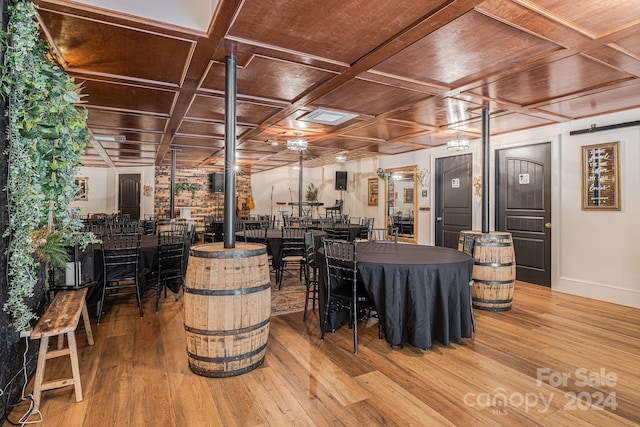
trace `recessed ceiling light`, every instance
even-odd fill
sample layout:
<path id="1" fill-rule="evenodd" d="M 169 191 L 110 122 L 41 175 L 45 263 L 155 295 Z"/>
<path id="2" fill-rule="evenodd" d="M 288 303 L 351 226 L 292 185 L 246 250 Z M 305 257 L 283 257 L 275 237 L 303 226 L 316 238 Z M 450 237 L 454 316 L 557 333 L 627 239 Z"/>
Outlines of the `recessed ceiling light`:
<path id="1" fill-rule="evenodd" d="M 273 147 L 277 147 L 279 145 L 278 141 L 273 140 L 273 141 L 270 142 L 270 145 Z"/>
<path id="2" fill-rule="evenodd" d="M 322 109 L 317 109 L 305 116 L 299 119 L 300 120 L 316 123 L 335 126 L 336 125 L 341 124 L 356 117 L 356 114 L 347 113 L 335 111 L 331 111 Z"/>

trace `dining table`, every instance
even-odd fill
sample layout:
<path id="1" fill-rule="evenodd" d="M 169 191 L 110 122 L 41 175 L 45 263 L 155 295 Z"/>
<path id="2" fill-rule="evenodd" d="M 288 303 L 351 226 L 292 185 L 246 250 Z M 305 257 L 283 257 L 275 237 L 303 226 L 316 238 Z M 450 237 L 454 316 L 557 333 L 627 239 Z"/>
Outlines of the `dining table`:
<path id="1" fill-rule="evenodd" d="M 360 288 L 367 292 L 377 311 L 387 341 L 394 348 L 402 348 L 404 342 L 421 349 L 429 349 L 435 340 L 446 346 L 451 342 L 460 343 L 463 338 L 471 338 L 475 327 L 471 302 L 471 280 L 474 261 L 469 255 L 450 248 L 410 244 L 367 241 L 369 242 L 356 242 L 357 260 L 357 281 Z M 319 309 L 320 326 L 326 331 L 335 331 L 348 317 L 348 310 L 330 313 L 325 324 L 325 309 Z M 325 307 L 326 293 L 326 267 L 324 253 L 321 248 L 318 253 L 320 307 Z"/>
<path id="2" fill-rule="evenodd" d="M 320 229 L 326 232 L 330 236 L 337 230 L 345 230 L 348 235 L 348 241 L 352 241 L 361 237 L 363 231 L 367 230 L 368 227 L 357 224 L 348 224 L 336 225 L 332 227 L 323 227 L 318 224 L 312 224 L 311 228 Z"/>
<path id="3" fill-rule="evenodd" d="M 277 271 L 282 261 L 282 250 L 283 244 L 282 229 L 278 228 L 267 228 L 266 239 L 267 253 L 272 256 L 272 268 Z M 316 249 L 321 247 L 323 238 L 327 237 L 327 233 L 325 231 L 317 230 L 308 230 L 313 232 L 314 241 L 314 245 Z M 238 240 L 245 241 L 244 232 L 236 232 L 236 239 Z M 249 238 L 249 241 L 263 243 L 264 239 Z"/>
<path id="4" fill-rule="evenodd" d="M 158 258 L 159 248 L 157 235 L 141 235 L 138 272 L 139 270 L 138 278 L 140 285 L 141 293 L 156 285 L 150 279 L 158 269 Z M 90 302 L 96 302 L 99 298 L 102 287 L 103 273 L 102 249 L 100 244 L 94 244 L 93 270 L 95 286 L 89 291 L 87 299 Z M 183 265 L 186 274 L 187 263 L 191 244 L 190 239 L 185 238 L 184 242 Z M 179 290 L 176 286 L 170 283 L 168 286 L 175 294 Z"/>

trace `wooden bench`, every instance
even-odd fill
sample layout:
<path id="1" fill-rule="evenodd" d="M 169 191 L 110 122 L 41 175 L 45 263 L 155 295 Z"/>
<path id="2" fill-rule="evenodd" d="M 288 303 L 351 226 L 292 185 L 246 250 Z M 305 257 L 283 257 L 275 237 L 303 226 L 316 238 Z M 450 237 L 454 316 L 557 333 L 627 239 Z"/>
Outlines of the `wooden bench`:
<path id="1" fill-rule="evenodd" d="M 41 339 L 38 358 L 33 394 L 35 409 L 39 408 L 42 391 L 73 385 L 75 390 L 76 403 L 83 400 L 80 377 L 75 332 L 81 315 L 82 315 L 89 345 L 94 344 L 86 302 L 87 288 L 77 290 L 59 291 L 35 327 L 30 336 L 32 340 Z M 46 360 L 68 355 L 71 359 L 72 378 L 61 379 L 43 383 Z M 54 350 L 49 350 L 49 337 L 59 336 L 58 348 Z M 68 347 L 63 349 L 64 334 L 67 334 Z"/>

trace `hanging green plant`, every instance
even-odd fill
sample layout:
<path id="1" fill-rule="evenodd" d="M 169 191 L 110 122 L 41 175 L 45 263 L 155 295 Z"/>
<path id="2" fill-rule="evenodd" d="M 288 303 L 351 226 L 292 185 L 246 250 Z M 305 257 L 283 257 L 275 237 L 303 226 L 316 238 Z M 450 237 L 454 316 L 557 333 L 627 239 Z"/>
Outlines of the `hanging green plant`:
<path id="1" fill-rule="evenodd" d="M 190 191 L 191 193 L 191 198 L 194 199 L 196 191 L 198 191 L 202 189 L 201 184 L 198 183 L 180 182 L 175 184 L 175 193 L 177 197 L 181 191 Z"/>
<path id="2" fill-rule="evenodd" d="M 32 296 L 37 279 L 37 267 L 40 259 L 50 262 L 60 263 L 66 260 L 65 245 L 79 240 L 86 244 L 97 239 L 90 233 L 78 238 L 81 223 L 76 219 L 79 209 L 69 209 L 77 191 L 74 180 L 90 135 L 86 123 L 86 110 L 77 108 L 76 104 L 81 103 L 80 87 L 58 67 L 51 63 L 46 56 L 47 50 L 39 36 L 39 30 L 34 3 L 26 1 L 17 1 L 8 7 L 8 31 L 1 36 L 5 54 L 0 85 L 1 92 L 7 103 L 9 172 L 7 182 L 9 225 L 2 235 L 10 236 L 8 265 L 9 273 L 9 288 L 8 299 L 3 309 L 11 315 L 16 329 L 25 330 L 36 316 L 27 305 L 26 300 Z"/>

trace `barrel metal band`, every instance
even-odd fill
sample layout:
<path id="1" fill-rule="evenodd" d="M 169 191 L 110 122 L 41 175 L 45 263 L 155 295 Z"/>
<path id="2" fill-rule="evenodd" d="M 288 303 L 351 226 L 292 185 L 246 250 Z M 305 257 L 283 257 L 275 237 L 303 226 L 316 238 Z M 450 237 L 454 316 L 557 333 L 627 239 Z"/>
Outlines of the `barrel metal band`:
<path id="1" fill-rule="evenodd" d="M 516 264 L 513 262 L 498 263 L 494 262 L 475 262 L 474 265 L 478 266 L 497 267 L 501 267 L 512 266 Z"/>
<path id="2" fill-rule="evenodd" d="M 186 331 L 194 334 L 206 336 L 228 336 L 233 335 L 244 334 L 262 328 L 270 323 L 270 318 L 268 318 L 263 321 L 255 325 L 252 325 L 247 327 L 229 330 L 205 330 L 191 327 L 187 325 L 184 326 L 185 330 Z"/>
<path id="3" fill-rule="evenodd" d="M 196 295 L 213 296 L 231 296 L 244 295 L 262 291 L 270 288 L 272 284 L 268 283 L 262 285 L 254 287 L 237 289 L 221 290 L 199 289 L 184 286 L 184 292 Z"/>
<path id="4" fill-rule="evenodd" d="M 225 370 L 221 371 L 217 370 L 212 370 L 196 366 L 190 362 L 190 369 L 195 373 L 199 375 L 211 378 L 225 378 L 243 374 L 248 372 L 260 366 L 264 363 L 264 357 L 252 364 L 239 369 L 233 370 Z"/>
<path id="5" fill-rule="evenodd" d="M 212 363 L 223 363 L 237 361 L 250 358 L 260 353 L 266 349 L 267 342 L 258 348 L 249 352 L 233 356 L 217 357 L 211 357 L 201 356 L 188 351 L 187 350 L 188 356 L 195 360 Z"/>
<path id="6" fill-rule="evenodd" d="M 260 247 L 253 249 L 240 249 L 233 251 L 210 251 L 200 250 L 197 246 L 190 249 L 189 254 L 194 257 L 209 259 L 229 259 L 250 258 L 259 256 L 267 253 L 266 246 L 262 245 L 255 245 Z"/>
<path id="7" fill-rule="evenodd" d="M 497 304 L 506 303 L 512 303 L 513 299 L 514 298 L 510 298 L 505 300 L 490 300 L 475 298 L 476 297 L 472 298 L 473 303 L 474 302 L 485 303 Z"/>
<path id="8" fill-rule="evenodd" d="M 473 281 L 476 283 L 486 284 L 491 285 L 499 285 L 514 284 L 514 280 L 513 279 L 501 281 L 493 280 L 489 280 L 475 279 L 474 277 Z"/>
<path id="9" fill-rule="evenodd" d="M 476 247 L 508 247 L 513 246 L 511 242 L 510 242 L 490 241 L 492 242 L 476 242 Z"/>

